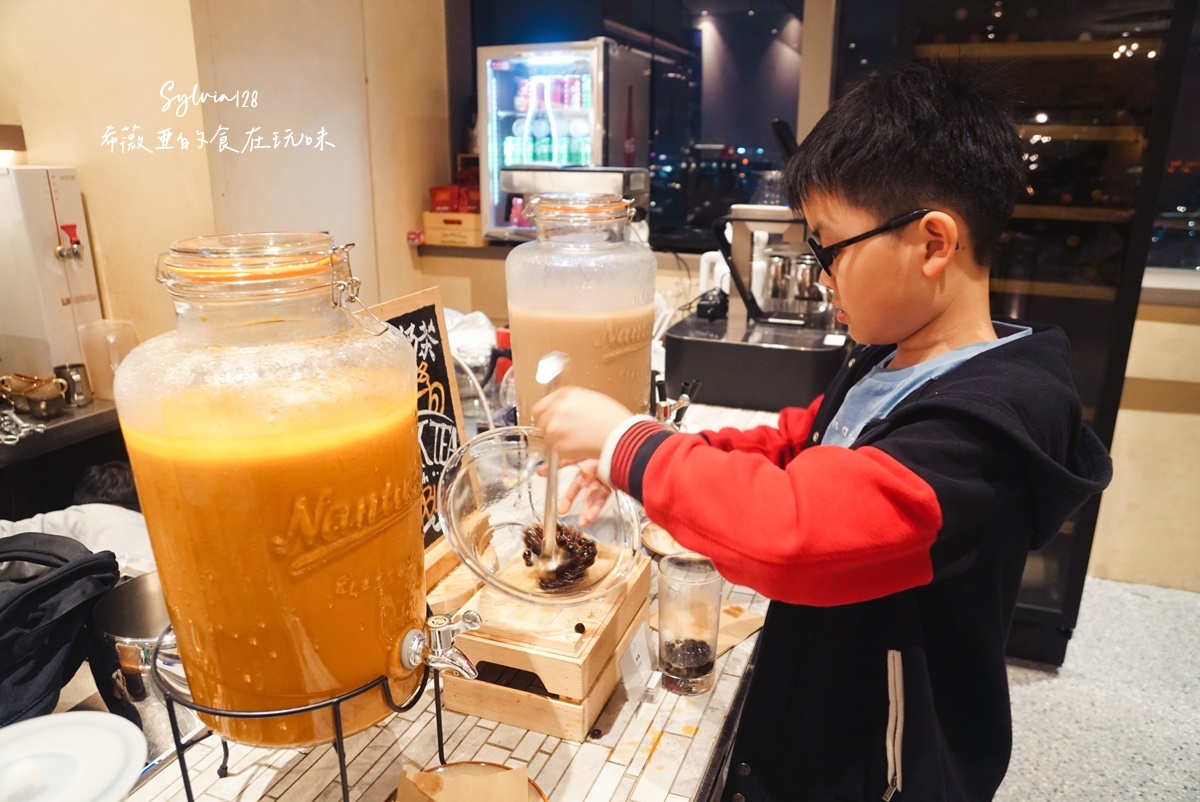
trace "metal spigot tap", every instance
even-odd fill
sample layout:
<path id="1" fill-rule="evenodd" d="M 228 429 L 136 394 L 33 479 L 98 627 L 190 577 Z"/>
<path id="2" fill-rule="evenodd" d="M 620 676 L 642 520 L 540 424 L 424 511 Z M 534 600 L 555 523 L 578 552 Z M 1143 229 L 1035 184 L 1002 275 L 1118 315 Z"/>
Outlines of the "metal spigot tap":
<path id="1" fill-rule="evenodd" d="M 436 670 L 451 670 L 465 679 L 476 679 L 478 672 L 471 660 L 454 644 L 455 637 L 464 632 L 479 629 L 482 625 L 482 617 L 474 610 L 463 613 L 459 620 L 455 621 L 448 616 L 440 615 L 431 616 L 426 621 L 425 631 L 414 629 L 407 633 L 401 647 L 401 662 L 407 669 L 415 669 L 423 663 Z"/>

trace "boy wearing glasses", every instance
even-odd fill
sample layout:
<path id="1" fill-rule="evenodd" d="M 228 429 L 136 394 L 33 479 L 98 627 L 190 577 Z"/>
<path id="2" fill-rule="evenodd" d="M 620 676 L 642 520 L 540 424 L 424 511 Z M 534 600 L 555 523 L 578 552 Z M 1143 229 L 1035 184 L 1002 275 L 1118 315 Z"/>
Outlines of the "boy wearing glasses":
<path id="1" fill-rule="evenodd" d="M 1027 552 L 1046 543 L 1075 510 L 1110 481 L 1111 461 L 1095 435 L 1081 423 L 1080 403 L 1070 375 L 1067 339 L 1057 327 L 991 320 L 987 269 L 1024 181 L 1020 142 L 1003 104 L 988 90 L 934 66 L 908 64 L 872 75 L 840 97 L 801 145 L 785 171 L 789 197 L 811 228 L 810 245 L 856 347 L 823 396 L 804 409 L 783 409 L 777 428 L 674 434 L 597 393 L 570 387 L 548 396 L 534 409 L 535 422 L 564 460 L 590 461 L 567 497 L 586 491 L 594 507 L 613 486 L 640 498 L 649 516 L 684 546 L 709 556 L 727 579 L 771 598 L 726 782 L 725 799 L 735 802 L 896 799 L 942 802 L 992 799 L 1011 755 L 1011 729 L 1004 649 Z"/>

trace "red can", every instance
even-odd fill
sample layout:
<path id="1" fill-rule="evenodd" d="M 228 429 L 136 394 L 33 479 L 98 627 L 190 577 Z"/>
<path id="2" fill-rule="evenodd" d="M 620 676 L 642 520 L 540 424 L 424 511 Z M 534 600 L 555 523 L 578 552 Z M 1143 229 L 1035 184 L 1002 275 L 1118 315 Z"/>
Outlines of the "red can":
<path id="1" fill-rule="evenodd" d="M 530 81 L 528 78 L 522 78 L 517 80 L 516 92 L 513 103 L 514 110 L 523 113 L 527 112 L 529 105 Z"/>
<path id="2" fill-rule="evenodd" d="M 577 109 L 582 107 L 582 82 L 579 76 L 576 75 L 572 76 L 567 76 L 565 80 L 565 104 L 568 108 Z"/>

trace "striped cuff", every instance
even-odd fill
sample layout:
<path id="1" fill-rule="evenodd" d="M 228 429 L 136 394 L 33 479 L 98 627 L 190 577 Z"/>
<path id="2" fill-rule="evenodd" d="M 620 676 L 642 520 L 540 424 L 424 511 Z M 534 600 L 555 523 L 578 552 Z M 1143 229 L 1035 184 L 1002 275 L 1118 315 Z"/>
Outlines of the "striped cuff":
<path id="1" fill-rule="evenodd" d="M 651 456 L 660 444 L 671 436 L 672 432 L 657 422 L 644 418 L 634 418 L 617 428 L 625 430 L 616 437 L 610 436 L 610 440 L 616 440 L 607 459 L 602 459 L 599 469 L 604 472 L 602 476 L 609 485 L 625 492 L 642 502 L 642 478 Z M 605 452 L 609 451 L 610 442 L 606 441 Z"/>
<path id="2" fill-rule="evenodd" d="M 612 487 L 611 474 L 611 464 L 617 445 L 626 432 L 637 424 L 645 422 L 654 422 L 653 418 L 647 415 L 636 415 L 628 418 L 612 430 L 607 437 L 599 458 L 597 472 L 600 479 L 606 484 Z"/>

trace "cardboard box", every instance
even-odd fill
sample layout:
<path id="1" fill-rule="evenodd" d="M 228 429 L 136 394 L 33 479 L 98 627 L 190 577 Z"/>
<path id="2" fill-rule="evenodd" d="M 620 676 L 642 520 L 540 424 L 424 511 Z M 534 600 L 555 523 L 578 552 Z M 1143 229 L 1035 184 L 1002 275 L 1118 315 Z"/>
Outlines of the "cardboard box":
<path id="1" fill-rule="evenodd" d="M 436 212 L 456 212 L 460 210 L 460 187 L 454 184 L 431 187 L 429 191 L 430 197 L 431 209 Z"/>
<path id="2" fill-rule="evenodd" d="M 424 212 L 424 222 L 425 244 L 432 245 L 449 245 L 465 247 L 482 247 L 486 244 L 482 235 L 481 214 L 449 212 Z"/>
<path id="3" fill-rule="evenodd" d="M 460 191 L 460 203 L 458 211 L 469 213 L 479 213 L 481 210 L 481 194 L 478 186 L 463 186 Z"/>

